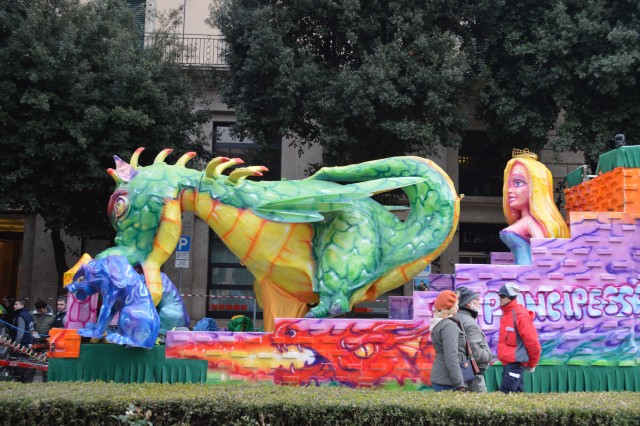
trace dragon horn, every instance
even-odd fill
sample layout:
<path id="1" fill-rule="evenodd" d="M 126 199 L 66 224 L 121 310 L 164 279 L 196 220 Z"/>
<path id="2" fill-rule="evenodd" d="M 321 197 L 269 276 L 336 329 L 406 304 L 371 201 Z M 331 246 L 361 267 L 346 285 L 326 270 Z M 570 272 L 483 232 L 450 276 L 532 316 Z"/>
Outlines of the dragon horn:
<path id="1" fill-rule="evenodd" d="M 220 176 L 224 170 L 235 165 L 242 164 L 245 162 L 242 159 L 238 158 L 234 158 L 219 165 L 215 168 L 214 173 L 213 173 L 215 177 Z"/>
<path id="2" fill-rule="evenodd" d="M 197 154 L 194 152 L 188 152 L 185 154 L 175 163 L 176 165 L 185 166 L 187 162 L 194 158 Z"/>
<path id="3" fill-rule="evenodd" d="M 108 167 L 107 172 L 114 180 L 116 184 L 116 185 L 120 185 L 122 182 L 122 181 L 115 170 L 113 168 L 109 168 Z"/>
<path id="4" fill-rule="evenodd" d="M 156 156 L 156 157 L 153 163 L 154 164 L 164 162 L 165 158 L 171 153 L 173 152 L 173 149 L 168 148 L 163 150 Z"/>
<path id="5" fill-rule="evenodd" d="M 239 168 L 231 172 L 227 181 L 227 182 L 237 184 L 248 176 L 263 176 L 262 172 L 268 171 L 268 168 L 261 166 L 252 166 L 244 168 Z"/>
<path id="6" fill-rule="evenodd" d="M 216 157 L 209 162 L 206 168 L 206 172 L 205 172 L 207 177 L 214 178 L 218 176 L 219 175 L 215 175 L 215 170 L 217 166 L 224 162 L 229 161 L 229 157 Z"/>
<path id="7" fill-rule="evenodd" d="M 117 174 L 122 181 L 126 182 L 130 182 L 138 173 L 133 167 L 124 161 L 117 156 L 113 156 L 116 164 L 116 170 Z"/>
<path id="8" fill-rule="evenodd" d="M 134 169 L 138 169 L 139 167 L 138 162 L 140 154 L 144 151 L 145 147 L 139 147 L 132 155 L 130 160 L 130 164 Z"/>

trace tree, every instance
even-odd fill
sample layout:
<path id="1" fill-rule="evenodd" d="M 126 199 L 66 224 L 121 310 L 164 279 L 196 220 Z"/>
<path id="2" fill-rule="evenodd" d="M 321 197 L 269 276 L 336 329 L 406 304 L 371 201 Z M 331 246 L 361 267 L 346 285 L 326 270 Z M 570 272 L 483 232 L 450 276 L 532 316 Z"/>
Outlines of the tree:
<path id="1" fill-rule="evenodd" d="M 52 236 L 59 280 L 67 269 L 60 231 L 79 237 L 111 236 L 106 209 L 113 182 L 104 171 L 113 165 L 112 155 L 116 154 L 127 159 L 138 146 L 146 146 L 152 155 L 167 147 L 202 152 L 199 126 L 207 117 L 195 111 L 193 84 L 173 58 L 171 44 L 159 42 L 153 47 L 142 49 L 139 44 L 139 31 L 132 11 L 124 0 L 94 0 L 84 4 L 71 0 L 2 0 L 0 8 L 0 155 L 3 171 L 0 177 L 0 197 L 6 206 L 42 216 Z M 141 163 L 152 160 L 143 157 Z"/>
<path id="2" fill-rule="evenodd" d="M 239 136 L 249 136 L 261 143 L 267 144 L 286 136 L 300 149 L 316 142 L 324 147 L 324 163 L 341 164 L 413 152 L 425 155 L 433 154 L 437 145 L 456 146 L 467 120 L 461 105 L 472 82 L 468 49 L 472 47 L 464 4 L 442 0 L 429 2 L 399 1 L 388 2 L 343 0 L 325 1 L 221 0 L 212 8 L 209 23 L 222 31 L 229 46 L 225 57 L 231 71 L 220 86 L 224 102 L 235 110 L 237 121 L 233 129 Z"/>
<path id="3" fill-rule="evenodd" d="M 477 37 L 485 41 L 486 65 L 485 85 L 482 94 L 481 116 L 490 124 L 493 137 L 520 139 L 524 146 L 538 147 L 546 143 L 549 130 L 557 130 L 558 137 L 551 140 L 551 146 L 557 150 L 584 151 L 587 161 L 597 161 L 598 155 L 612 147 L 611 141 L 616 133 L 625 133 L 637 143 L 640 130 L 640 3 L 632 0 L 617 1 L 595 0 L 586 2 L 578 0 L 526 0 L 517 2 L 495 1 L 492 8 L 486 10 L 477 29 Z"/>

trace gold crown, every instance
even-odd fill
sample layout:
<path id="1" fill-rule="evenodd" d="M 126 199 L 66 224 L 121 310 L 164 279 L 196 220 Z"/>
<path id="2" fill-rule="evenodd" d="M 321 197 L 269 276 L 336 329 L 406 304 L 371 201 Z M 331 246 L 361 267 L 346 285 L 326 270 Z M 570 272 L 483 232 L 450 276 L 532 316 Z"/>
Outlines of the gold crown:
<path id="1" fill-rule="evenodd" d="M 538 158 L 537 154 L 530 152 L 528 148 L 523 149 L 519 149 L 515 148 L 512 151 L 512 158 L 530 158 L 535 160 L 539 159 Z"/>

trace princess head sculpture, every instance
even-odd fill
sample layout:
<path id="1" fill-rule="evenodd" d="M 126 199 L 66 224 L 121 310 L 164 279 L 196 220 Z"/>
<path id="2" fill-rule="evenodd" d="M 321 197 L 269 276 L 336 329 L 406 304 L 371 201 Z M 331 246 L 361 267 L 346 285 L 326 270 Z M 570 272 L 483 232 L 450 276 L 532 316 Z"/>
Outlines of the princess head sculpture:
<path id="1" fill-rule="evenodd" d="M 537 159 L 537 155 L 526 150 L 514 150 L 513 157 L 507 164 L 504 173 L 503 196 L 503 211 L 509 225 L 506 229 L 502 231 L 500 237 L 512 251 L 516 257 L 516 264 L 530 264 L 530 252 L 529 239 L 534 238 L 564 238 L 569 236 L 569 230 L 553 199 L 553 182 L 551 172 L 541 163 Z M 523 254 L 519 256 L 515 247 L 528 252 L 528 260 Z M 526 243 L 526 248 L 521 241 L 513 241 L 521 239 Z"/>

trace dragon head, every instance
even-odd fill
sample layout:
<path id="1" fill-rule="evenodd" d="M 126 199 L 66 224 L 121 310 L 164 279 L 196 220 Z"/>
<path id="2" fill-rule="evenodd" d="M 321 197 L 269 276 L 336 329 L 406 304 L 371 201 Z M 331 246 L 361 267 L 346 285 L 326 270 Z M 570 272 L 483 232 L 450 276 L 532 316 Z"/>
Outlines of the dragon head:
<path id="1" fill-rule="evenodd" d="M 229 176 L 222 175 L 223 170 L 244 162 L 238 158 L 216 157 L 209 162 L 204 173 L 185 167 L 186 163 L 195 157 L 195 152 L 187 152 L 173 165 L 166 164 L 164 160 L 173 150 L 165 149 L 157 155 L 152 165 L 142 167 L 138 165 L 138 159 L 144 148 L 138 148 L 133 154 L 129 163 L 114 155 L 116 168 L 106 170 L 115 181 L 117 186 L 110 198 L 108 209 L 110 220 L 116 231 L 115 246 L 107 249 L 96 256 L 96 259 L 114 255 L 124 256 L 131 265 L 140 265 L 155 304 L 159 304 L 162 294 L 162 283 L 160 268 L 173 252 L 179 240 L 182 229 L 181 211 L 195 211 L 198 193 L 203 180 L 210 186 L 210 199 L 217 198 L 236 185 L 241 185 L 246 176 L 259 176 L 266 168 L 259 166 L 234 170 Z"/>
<path id="2" fill-rule="evenodd" d="M 108 212 L 111 222 L 116 231 L 115 246 L 107 249 L 95 257 L 98 259 L 114 255 L 124 256 L 131 265 L 140 265 L 144 272 L 146 282 L 151 292 L 155 304 L 159 303 L 162 293 L 160 267 L 169 257 L 175 248 L 181 233 L 181 203 L 186 202 L 185 192 L 193 194 L 193 188 L 197 186 L 201 175 L 197 172 L 183 166 L 196 155 L 192 152 L 186 153 L 173 165 L 166 164 L 164 160 L 173 150 L 167 149 L 160 152 L 152 165 L 144 167 L 138 166 L 138 159 L 144 148 L 137 148 L 128 164 L 115 155 L 116 169 L 106 170 L 115 181 L 117 186 L 109 201 Z"/>

